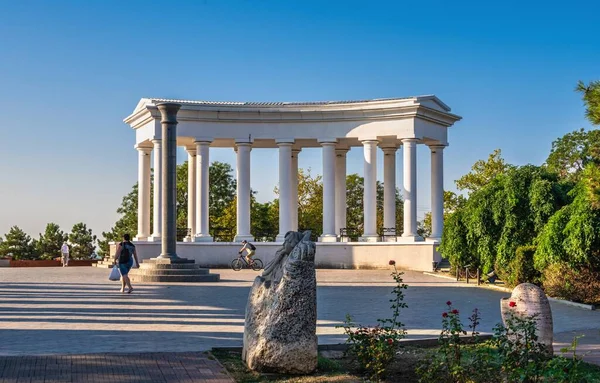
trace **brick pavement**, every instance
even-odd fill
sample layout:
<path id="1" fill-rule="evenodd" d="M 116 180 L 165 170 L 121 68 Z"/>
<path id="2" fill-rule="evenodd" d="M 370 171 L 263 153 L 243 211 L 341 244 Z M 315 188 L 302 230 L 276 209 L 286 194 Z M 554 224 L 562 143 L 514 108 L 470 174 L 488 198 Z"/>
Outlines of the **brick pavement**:
<path id="1" fill-rule="evenodd" d="M 0 383 L 64 383 L 68 382 L 79 383 L 206 383 L 230 383 L 234 382 L 217 361 L 205 353 L 197 352 L 189 353 L 159 353 L 113 354 L 61 355 L 5 357 L 0 357 Z"/>
<path id="2" fill-rule="evenodd" d="M 89 268 L 0 268 L 0 356 L 137 352 L 196 352 L 209 350 L 213 347 L 242 346 L 244 312 L 251 283 L 257 273 L 247 270 L 239 272 L 220 270 L 222 281 L 217 283 L 195 284 L 177 283 L 136 285 L 133 295 L 118 293 L 119 284 L 107 280 L 108 270 Z M 341 329 L 336 328 L 344 319 L 346 313 L 351 313 L 359 324 L 374 324 L 377 318 L 389 317 L 390 293 L 394 285 L 387 270 L 317 270 L 318 325 L 319 344 L 343 343 L 345 339 Z M 405 291 L 408 308 L 402 310 L 400 319 L 406 326 L 409 339 L 439 336 L 442 314 L 447 300 L 467 315 L 475 307 L 482 313 L 481 331 L 488 334 L 500 319 L 499 299 L 510 294 L 470 286 L 414 272 L 406 272 L 405 281 L 410 287 Z M 574 335 L 585 333 L 586 337 L 581 340 L 583 349 L 590 352 L 588 359 L 600 354 L 600 311 L 591 311 L 552 302 L 555 335 L 558 347 L 572 340 Z"/>

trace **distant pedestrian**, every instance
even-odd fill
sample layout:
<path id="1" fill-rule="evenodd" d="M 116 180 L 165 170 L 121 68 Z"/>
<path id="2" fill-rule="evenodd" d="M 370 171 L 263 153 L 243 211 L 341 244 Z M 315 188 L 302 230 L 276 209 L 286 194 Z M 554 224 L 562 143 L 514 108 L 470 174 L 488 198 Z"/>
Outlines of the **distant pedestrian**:
<path id="1" fill-rule="evenodd" d="M 128 293 L 132 293 L 133 289 L 128 274 L 134 263 L 134 258 L 136 267 L 138 267 L 139 263 L 135 246 L 131 243 L 129 234 L 123 234 L 123 240 L 117 247 L 115 254 L 115 262 L 119 269 L 121 276 L 121 281 L 122 287 L 120 291 L 125 293 L 125 288 L 128 287 Z"/>
<path id="2" fill-rule="evenodd" d="M 69 258 L 69 247 L 66 241 L 64 241 L 61 247 L 61 252 L 62 256 L 61 258 L 63 268 L 68 266 Z"/>

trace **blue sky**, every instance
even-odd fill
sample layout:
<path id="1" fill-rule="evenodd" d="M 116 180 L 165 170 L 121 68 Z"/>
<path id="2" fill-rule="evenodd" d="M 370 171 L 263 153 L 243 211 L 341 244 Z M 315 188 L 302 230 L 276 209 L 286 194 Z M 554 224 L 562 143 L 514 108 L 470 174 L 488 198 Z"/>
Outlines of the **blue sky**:
<path id="1" fill-rule="evenodd" d="M 600 79 L 600 45 L 596 20 L 600 7 L 596 1 L 544 2 L 497 2 L 309 1 L 223 0 L 185 1 L 0 1 L 0 103 L 3 111 L 0 126 L 0 235 L 16 224 L 35 237 L 52 220 L 66 229 L 81 220 L 98 233 L 109 229 L 117 218 L 116 209 L 137 179 L 137 152 L 133 149 L 134 133 L 122 121 L 142 97 L 154 97 L 230 101 L 301 101 L 359 99 L 435 94 L 464 119 L 450 129 L 450 147 L 445 150 L 445 188 L 455 190 L 453 181 L 469 171 L 472 164 L 500 147 L 507 161 L 514 164 L 542 164 L 554 139 L 580 127 L 589 128 L 579 95 L 573 91 L 577 81 Z M 277 181 L 276 150 L 254 150 L 252 184 L 262 200 L 271 199 Z M 429 155 L 427 147 L 418 146 L 419 216 L 429 209 Z M 300 166 L 321 173 L 320 153 L 315 148 L 300 154 Z M 348 154 L 348 171 L 363 174 L 358 147 Z M 212 150 L 212 159 L 235 163 L 232 150 Z M 402 163 L 398 156 L 398 181 L 400 185 Z"/>

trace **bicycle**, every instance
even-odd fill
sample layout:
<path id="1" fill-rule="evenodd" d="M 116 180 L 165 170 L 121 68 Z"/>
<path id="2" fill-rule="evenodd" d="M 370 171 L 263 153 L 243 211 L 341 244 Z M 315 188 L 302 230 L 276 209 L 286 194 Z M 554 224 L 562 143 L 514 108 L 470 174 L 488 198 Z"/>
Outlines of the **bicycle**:
<path id="1" fill-rule="evenodd" d="M 248 263 L 245 256 L 241 254 L 239 254 L 239 256 L 232 261 L 231 264 L 231 268 L 235 271 L 240 271 L 244 266 L 252 268 L 254 271 L 258 271 L 262 269 L 263 269 L 263 264 L 261 260 L 257 258 L 252 259 L 252 263 Z"/>

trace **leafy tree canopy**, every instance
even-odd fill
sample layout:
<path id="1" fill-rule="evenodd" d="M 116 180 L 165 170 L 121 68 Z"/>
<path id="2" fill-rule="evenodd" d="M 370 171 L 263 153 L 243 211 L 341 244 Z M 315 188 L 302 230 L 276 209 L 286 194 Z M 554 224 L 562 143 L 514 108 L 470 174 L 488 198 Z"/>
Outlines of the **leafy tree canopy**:
<path id="1" fill-rule="evenodd" d="M 74 225 L 68 237 L 71 246 L 69 254 L 72 259 L 88 259 L 94 250 L 97 238 L 93 234 L 91 229 L 88 229 L 85 223 L 80 222 Z"/>
<path id="2" fill-rule="evenodd" d="M 591 123 L 595 125 L 600 125 L 600 81 L 592 81 L 587 85 L 581 81 L 579 81 L 576 90 L 582 94 L 582 98 L 586 107 L 586 116 Z"/>
<path id="3" fill-rule="evenodd" d="M 60 252 L 62 243 L 68 239 L 68 235 L 64 233 L 56 223 L 48 223 L 43 234 L 40 233 L 40 237 L 36 244 L 37 246 L 37 251 L 40 257 L 46 259 L 52 259 L 60 256 Z"/>
<path id="4" fill-rule="evenodd" d="M 0 256 L 6 257 L 10 256 L 16 260 L 36 259 L 36 254 L 34 245 L 30 236 L 17 226 L 13 226 L 5 236 L 3 241 L 0 244 Z"/>
<path id="5" fill-rule="evenodd" d="M 459 190 L 465 190 L 471 193 L 478 190 L 486 185 L 498 175 L 505 173 L 509 169 L 514 166 L 507 164 L 501 156 L 501 149 L 497 149 L 492 153 L 490 154 L 487 160 L 478 160 L 472 167 L 470 172 L 454 182 Z"/>
<path id="6" fill-rule="evenodd" d="M 557 173 L 561 178 L 575 182 L 581 179 L 581 174 L 584 168 L 591 162 L 599 162 L 600 158 L 600 130 L 593 130 L 587 131 L 580 129 L 567 134 L 553 142 L 551 151 L 546 161 L 549 170 Z"/>
<path id="7" fill-rule="evenodd" d="M 481 266 L 485 273 L 495 269 L 501 273 L 506 269 L 513 258 L 517 247 L 531 244 L 553 214 L 569 202 L 568 191 L 570 185 L 560 182 L 554 174 L 541 167 L 527 165 L 519 167 L 510 166 L 506 172 L 497 175 L 484 186 L 472 193 L 464 205 L 448 215 L 445 225 L 440 250 L 445 257 L 449 258 L 452 264 L 463 266 L 469 264 L 473 266 Z"/>

